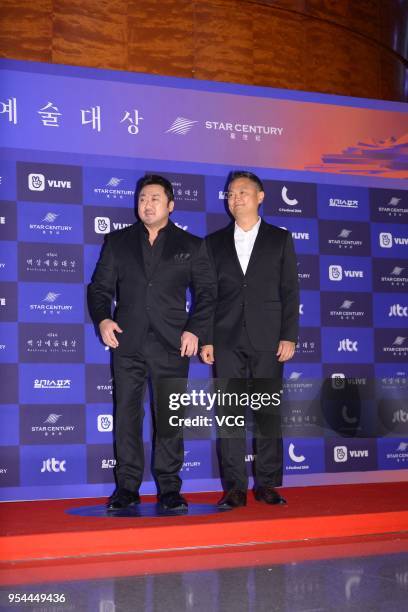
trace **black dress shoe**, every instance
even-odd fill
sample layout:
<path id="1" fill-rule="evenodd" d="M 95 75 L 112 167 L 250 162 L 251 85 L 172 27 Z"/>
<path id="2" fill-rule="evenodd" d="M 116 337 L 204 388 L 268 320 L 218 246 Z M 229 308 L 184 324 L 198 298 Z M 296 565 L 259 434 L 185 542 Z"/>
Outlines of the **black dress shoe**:
<path id="1" fill-rule="evenodd" d="M 110 510 L 125 508 L 135 505 L 140 504 L 140 498 L 139 494 L 124 488 L 117 488 L 114 492 L 110 497 L 106 505 L 107 509 Z"/>
<path id="2" fill-rule="evenodd" d="M 217 507 L 232 508 L 246 506 L 247 500 L 247 492 L 244 490 L 233 488 L 226 492 L 223 496 L 217 503 Z"/>
<path id="3" fill-rule="evenodd" d="M 260 486 L 255 489 L 255 500 L 262 501 L 268 504 L 274 505 L 279 504 L 287 504 L 286 500 L 271 486 Z"/>
<path id="4" fill-rule="evenodd" d="M 168 510 L 187 510 L 188 504 L 187 500 L 178 492 L 170 492 L 160 495 L 159 502 L 163 509 Z"/>

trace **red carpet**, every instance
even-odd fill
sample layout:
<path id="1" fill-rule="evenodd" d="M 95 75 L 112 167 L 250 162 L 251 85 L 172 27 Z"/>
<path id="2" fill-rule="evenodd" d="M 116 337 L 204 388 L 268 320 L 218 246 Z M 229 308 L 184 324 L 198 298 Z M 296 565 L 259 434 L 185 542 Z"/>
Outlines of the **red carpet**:
<path id="1" fill-rule="evenodd" d="M 206 516 L 182 516 L 158 518 L 95 518 L 66 515 L 65 509 L 101 504 L 103 499 L 92 499 L 5 503 L 0 506 L 2 528 L 1 532 L 0 559 L 3 563 L 29 561 L 137 553 L 147 555 L 154 553 L 167 556 L 170 551 L 185 554 L 187 549 L 227 547 L 230 552 L 236 547 L 266 544 L 282 545 L 313 540 L 329 540 L 335 545 L 335 539 L 378 534 L 391 534 L 408 532 L 408 483 L 396 483 L 292 488 L 282 491 L 288 502 L 287 506 L 272 507 L 255 502 L 250 493 L 247 507 L 224 513 Z M 186 495 L 191 503 L 215 503 L 220 494 L 201 493 Z M 143 501 L 153 501 L 151 497 Z"/>

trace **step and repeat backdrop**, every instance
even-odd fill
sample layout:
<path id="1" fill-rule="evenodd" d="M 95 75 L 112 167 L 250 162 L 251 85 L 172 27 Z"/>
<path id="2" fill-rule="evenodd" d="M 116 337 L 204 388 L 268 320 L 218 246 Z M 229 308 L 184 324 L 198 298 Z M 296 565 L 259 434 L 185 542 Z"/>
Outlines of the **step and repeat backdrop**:
<path id="1" fill-rule="evenodd" d="M 297 252 L 301 292 L 300 333 L 295 359 L 286 365 L 283 410 L 286 485 L 350 482 L 397 477 L 395 470 L 408 470 L 408 293 L 408 105 L 125 73 L 3 60 L 0 99 L 0 370 L 0 496 L 4 500 L 103 495 L 111 492 L 114 480 L 112 380 L 109 351 L 100 343 L 87 312 L 85 295 L 105 234 L 135 222 L 134 184 L 146 172 L 160 172 L 172 181 L 177 199 L 172 221 L 200 237 L 229 224 L 225 198 L 226 178 L 231 169 L 248 168 L 264 179 L 266 195 L 262 213 L 266 221 L 291 230 Z M 185 431 L 184 490 L 220 489 L 214 431 L 192 429 Z M 190 367 L 190 379 L 206 383 L 212 372 L 195 358 Z M 144 432 L 147 466 L 150 462 L 152 427 L 147 396 Z M 156 491 L 150 472 L 147 468 L 142 493 Z M 255 458 L 248 440 L 248 470 Z"/>

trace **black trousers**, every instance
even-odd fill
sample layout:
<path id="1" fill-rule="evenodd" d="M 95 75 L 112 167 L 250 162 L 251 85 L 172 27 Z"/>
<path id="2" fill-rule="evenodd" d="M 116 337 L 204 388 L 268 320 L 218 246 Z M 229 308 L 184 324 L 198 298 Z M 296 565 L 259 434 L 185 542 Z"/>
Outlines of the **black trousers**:
<path id="1" fill-rule="evenodd" d="M 152 469 L 160 494 L 181 490 L 181 480 L 179 475 L 184 459 L 184 447 L 181 427 L 174 431 L 172 436 L 160 436 L 159 420 L 164 416 L 158 413 L 158 387 L 161 378 L 188 378 L 189 359 L 175 352 L 169 352 L 152 331 L 148 331 L 146 341 L 141 350 L 124 353 L 117 349 L 113 353 L 113 364 L 115 391 L 115 436 L 116 458 L 116 478 L 118 486 L 134 491 L 138 490 L 143 479 L 144 465 L 143 420 L 144 414 L 143 401 L 149 377 L 153 394 L 153 413 L 156 432 L 152 465 Z"/>
<path id="2" fill-rule="evenodd" d="M 238 343 L 233 350 L 215 346 L 215 362 L 217 379 L 271 379 L 275 382 L 272 386 L 280 389 L 282 385 L 283 363 L 278 362 L 275 351 L 256 351 L 252 346 L 245 327 L 243 327 Z M 257 486 L 278 486 L 282 485 L 283 461 L 283 448 L 281 422 L 279 408 L 274 408 L 272 416 L 267 417 L 268 425 L 268 436 L 262 435 L 256 437 L 255 481 Z M 245 434 L 237 437 L 225 435 L 219 438 L 220 461 L 223 484 L 226 490 L 236 487 L 243 490 L 247 490 L 248 482 L 245 460 L 246 448 L 246 441 Z"/>

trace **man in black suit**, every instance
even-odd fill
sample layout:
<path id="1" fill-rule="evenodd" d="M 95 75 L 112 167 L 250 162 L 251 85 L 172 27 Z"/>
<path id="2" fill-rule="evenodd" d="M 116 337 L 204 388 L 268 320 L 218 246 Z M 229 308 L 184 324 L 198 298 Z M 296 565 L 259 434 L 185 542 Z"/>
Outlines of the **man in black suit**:
<path id="1" fill-rule="evenodd" d="M 202 360 L 208 364 L 215 363 L 217 377 L 223 379 L 268 379 L 275 381 L 274 388 L 281 388 L 284 362 L 292 358 L 298 334 L 299 300 L 297 266 L 291 232 L 266 223 L 259 217 L 258 210 L 265 196 L 262 181 L 252 173 L 243 171 L 230 174 L 228 189 L 228 207 L 236 222 L 207 237 L 207 249 L 217 277 L 217 300 L 211 334 L 201 350 Z M 270 504 L 286 502 L 274 488 L 282 483 L 283 457 L 280 413 L 272 410 L 262 417 L 259 411 L 255 420 L 262 431 L 257 438 L 255 498 Z M 228 435 L 225 429 L 220 441 L 221 464 L 225 493 L 218 505 L 233 507 L 246 505 L 248 482 L 245 463 L 245 436 Z"/>
<path id="2" fill-rule="evenodd" d="M 204 241 L 174 225 L 168 218 L 174 207 L 174 196 L 171 183 L 159 175 L 148 175 L 138 183 L 138 214 L 140 222 L 106 236 L 104 246 L 88 289 L 88 301 L 91 317 L 99 329 L 103 342 L 113 349 L 113 365 L 116 407 L 115 417 L 116 471 L 117 487 L 107 504 L 108 509 L 123 508 L 140 502 L 138 491 L 142 480 L 144 468 L 144 452 L 142 435 L 143 415 L 143 400 L 147 379 L 151 379 L 156 430 L 153 465 L 153 472 L 158 485 L 160 502 L 165 509 L 187 508 L 187 501 L 180 495 L 181 481 L 179 474 L 185 456 L 181 429 L 172 433 L 162 424 L 167 415 L 157 409 L 157 396 L 160 379 L 167 378 L 187 379 L 190 356 L 197 354 L 199 339 L 206 335 L 214 305 L 215 285 Z M 190 285 L 194 291 L 195 305 L 190 317 L 186 311 L 186 290 Z M 117 304 L 113 319 L 111 313 L 112 302 L 116 295 Z"/>

